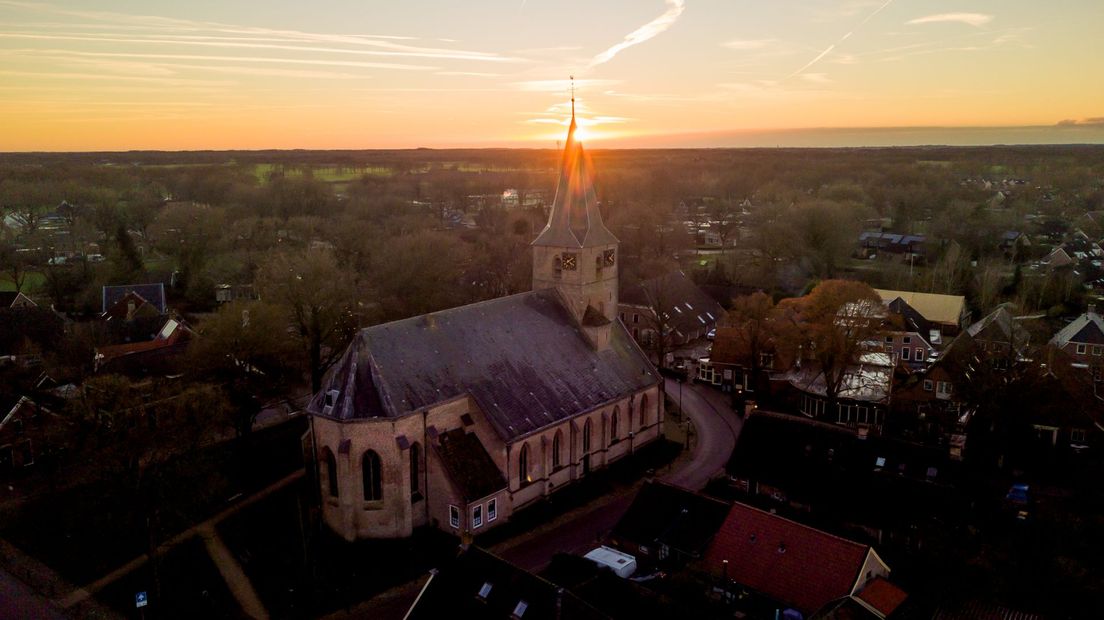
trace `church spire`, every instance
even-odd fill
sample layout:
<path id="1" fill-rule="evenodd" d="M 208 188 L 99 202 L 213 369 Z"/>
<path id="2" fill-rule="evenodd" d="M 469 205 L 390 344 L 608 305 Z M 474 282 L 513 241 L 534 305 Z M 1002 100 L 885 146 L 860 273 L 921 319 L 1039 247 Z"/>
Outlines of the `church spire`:
<path id="1" fill-rule="evenodd" d="M 533 244 L 538 245 L 570 247 L 585 247 L 617 243 L 617 239 L 604 226 L 593 184 L 592 172 L 589 160 L 575 135 L 577 127 L 575 108 L 574 77 L 571 75 L 571 117 L 567 139 L 562 158 L 560 176 L 548 223 Z"/>

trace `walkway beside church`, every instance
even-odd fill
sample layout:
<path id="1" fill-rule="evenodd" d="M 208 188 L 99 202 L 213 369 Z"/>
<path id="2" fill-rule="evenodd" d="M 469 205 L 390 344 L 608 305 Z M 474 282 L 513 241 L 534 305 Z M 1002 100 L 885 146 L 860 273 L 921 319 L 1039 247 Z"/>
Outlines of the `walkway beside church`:
<path id="1" fill-rule="evenodd" d="M 695 430 L 690 459 L 677 464 L 673 470 L 659 477 L 662 481 L 700 491 L 711 478 L 723 469 L 731 455 L 742 426 L 742 421 L 729 405 L 727 396 L 707 387 L 686 383 L 681 386 L 683 411 L 692 422 Z M 594 546 L 609 532 L 626 511 L 635 496 L 638 484 L 597 505 L 589 505 L 567 515 L 546 528 L 541 528 L 524 536 L 521 540 L 514 539 L 490 549 L 505 559 L 525 569 L 538 572 L 548 564 L 556 553 L 581 553 Z M 680 386 L 676 381 L 667 378 L 666 391 L 671 400 L 677 403 Z"/>

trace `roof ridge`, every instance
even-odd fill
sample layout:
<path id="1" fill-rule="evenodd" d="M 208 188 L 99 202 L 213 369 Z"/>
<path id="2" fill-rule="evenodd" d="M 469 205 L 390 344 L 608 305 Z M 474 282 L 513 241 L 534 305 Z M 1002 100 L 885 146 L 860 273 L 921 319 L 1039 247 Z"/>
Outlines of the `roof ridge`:
<path id="1" fill-rule="evenodd" d="M 740 502 L 733 502 L 732 508 L 743 507 L 765 515 L 783 520 L 798 526 L 804 529 L 827 536 L 856 547 L 866 550 L 872 549 L 871 545 L 860 543 L 802 523 L 775 513 L 769 512 L 754 506 Z"/>

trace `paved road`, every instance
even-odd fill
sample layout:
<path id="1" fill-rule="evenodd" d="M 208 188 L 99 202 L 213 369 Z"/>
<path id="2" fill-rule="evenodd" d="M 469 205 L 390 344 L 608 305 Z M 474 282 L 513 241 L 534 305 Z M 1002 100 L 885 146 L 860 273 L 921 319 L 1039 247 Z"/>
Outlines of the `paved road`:
<path id="1" fill-rule="evenodd" d="M 742 425 L 742 420 L 736 416 L 729 404 L 728 397 L 710 388 L 687 383 L 682 385 L 682 404 L 685 414 L 691 419 L 696 430 L 692 444 L 691 458 L 660 478 L 665 482 L 696 490 L 702 489 L 711 477 L 722 470 L 730 457 Z M 634 489 L 582 510 L 546 532 L 504 549 L 496 551 L 505 559 L 525 569 L 539 573 L 557 552 L 579 554 L 591 548 L 610 531 L 627 510 L 635 495 Z M 679 402 L 679 384 L 669 378 L 666 389 L 674 402 Z"/>
<path id="2" fill-rule="evenodd" d="M 710 479 L 724 468 L 732 453 L 743 423 L 732 409 L 727 396 L 709 387 L 690 383 L 680 384 L 669 377 L 666 381 L 667 395 L 676 403 L 680 402 L 680 391 L 683 410 L 693 423 L 696 434 L 692 443 L 692 458 L 684 466 L 662 478 L 666 482 L 694 490 L 701 490 Z"/>

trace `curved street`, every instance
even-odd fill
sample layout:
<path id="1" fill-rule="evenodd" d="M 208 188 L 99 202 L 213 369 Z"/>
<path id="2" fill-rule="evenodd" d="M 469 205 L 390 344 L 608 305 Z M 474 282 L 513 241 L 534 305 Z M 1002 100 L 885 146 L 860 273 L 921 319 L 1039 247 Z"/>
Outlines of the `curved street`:
<path id="1" fill-rule="evenodd" d="M 658 478 L 662 481 L 699 492 L 713 476 L 722 471 L 731 455 L 742 426 L 742 421 L 731 408 L 728 396 L 708 387 L 685 383 L 681 387 L 682 408 L 696 430 L 692 433 L 690 458 L 678 464 L 669 472 Z M 512 541 L 491 550 L 505 559 L 527 570 L 538 572 L 544 568 L 556 553 L 583 553 L 607 534 L 625 513 L 635 496 L 635 486 L 632 491 L 610 496 L 604 501 L 593 503 L 563 518 L 546 530 L 528 535 L 520 542 Z M 666 378 L 666 392 L 674 404 L 679 402 L 679 382 Z"/>

